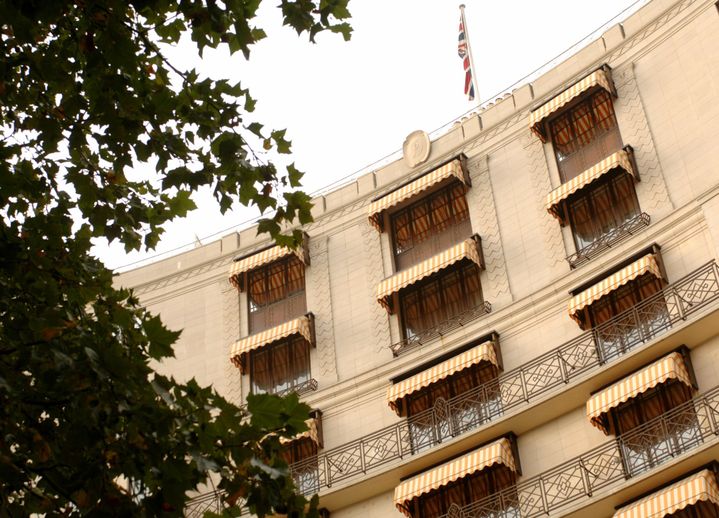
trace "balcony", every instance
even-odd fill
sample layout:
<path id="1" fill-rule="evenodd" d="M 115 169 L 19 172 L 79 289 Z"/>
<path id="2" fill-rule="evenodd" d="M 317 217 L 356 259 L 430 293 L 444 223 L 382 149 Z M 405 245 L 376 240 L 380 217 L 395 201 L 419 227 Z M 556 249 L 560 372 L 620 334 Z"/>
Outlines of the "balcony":
<path id="1" fill-rule="evenodd" d="M 523 481 L 516 486 L 461 508 L 457 507 L 442 518 L 477 518 L 509 516 L 528 518 L 558 514 L 570 504 L 593 497 L 602 490 L 616 486 L 645 474 L 704 445 L 713 445 L 719 442 L 719 386 L 707 393 L 676 408 L 613 440 L 607 442 L 579 456 L 536 476 Z"/>
<path id="2" fill-rule="evenodd" d="M 582 265 L 601 254 L 608 249 L 616 245 L 647 227 L 650 222 L 650 216 L 645 213 L 641 213 L 626 221 L 621 225 L 608 232 L 593 242 L 567 257 L 570 268 L 574 269 Z"/>
<path id="3" fill-rule="evenodd" d="M 282 397 L 286 396 L 293 393 L 299 396 L 312 392 L 316 391 L 318 387 L 318 383 L 313 377 L 307 380 L 291 386 L 285 389 L 275 392 L 271 392 L 275 395 Z"/>
<path id="4" fill-rule="evenodd" d="M 434 408 L 341 446 L 321 452 L 316 459 L 292 465 L 290 470 L 303 478 L 301 486 L 305 495 L 335 487 L 333 493 L 322 495 L 326 506 L 332 506 L 332 494 L 351 490 L 352 495 L 345 494 L 342 500 L 344 504 L 362 494 L 357 485 L 368 484 L 374 490 L 388 490 L 397 476 L 389 477 L 380 468 L 391 465 L 394 470 L 402 463 L 402 474 L 422 469 L 447 457 L 449 452 L 458 453 L 490 438 L 471 433 L 492 427 L 491 436 L 498 436 L 511 430 L 520 433 L 573 408 L 591 391 L 620 376 L 627 374 L 655 356 L 691 339 L 700 343 L 708 337 L 702 333 L 715 333 L 715 320 L 698 332 L 690 324 L 706 317 L 702 310 L 719 300 L 719 266 L 712 261 L 621 314 L 597 327 L 515 369 L 504 373 L 496 379 L 449 400 L 437 400 Z M 640 351 L 641 346 L 651 344 L 655 351 Z M 343 482 L 356 477 L 360 479 L 351 486 Z M 636 351 L 635 355 L 622 362 L 615 361 Z M 641 468 L 643 461 L 637 461 L 635 471 Z M 316 469 L 316 475 L 306 475 Z M 440 445 L 450 448 L 442 451 Z M 378 476 L 367 477 L 372 472 Z"/>

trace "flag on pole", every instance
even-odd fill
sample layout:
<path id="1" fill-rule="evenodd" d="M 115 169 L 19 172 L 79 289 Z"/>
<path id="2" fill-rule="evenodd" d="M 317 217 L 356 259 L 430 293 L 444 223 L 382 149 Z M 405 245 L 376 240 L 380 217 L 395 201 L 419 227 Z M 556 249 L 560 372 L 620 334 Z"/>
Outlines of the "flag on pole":
<path id="1" fill-rule="evenodd" d="M 461 13 L 459 27 L 458 50 L 458 55 L 463 61 L 463 65 L 465 72 L 465 77 L 464 92 L 470 101 L 474 100 L 475 94 L 471 63 L 468 49 L 468 45 L 464 23 L 464 17 Z"/>

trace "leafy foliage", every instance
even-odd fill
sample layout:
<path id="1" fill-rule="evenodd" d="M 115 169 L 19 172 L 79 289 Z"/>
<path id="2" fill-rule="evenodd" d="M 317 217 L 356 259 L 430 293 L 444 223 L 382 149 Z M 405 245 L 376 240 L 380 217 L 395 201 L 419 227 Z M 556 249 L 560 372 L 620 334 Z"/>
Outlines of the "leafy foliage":
<path id="1" fill-rule="evenodd" d="M 283 130 L 267 131 L 259 122 L 244 123 L 256 102 L 243 87 L 178 69 L 163 56 L 162 47 L 188 35 L 200 51 L 224 45 L 249 57 L 251 46 L 266 35 L 254 22 L 260 0 L 0 0 L 0 381 L 0 515 L 52 514 L 181 515 L 189 492 L 215 478 L 231 503 L 243 503 L 260 516 L 270 513 L 303 514 L 309 502 L 296 495 L 280 452 L 280 439 L 304 431 L 308 408 L 293 397 L 254 396 L 243 410 L 193 380 L 184 384 L 155 372 L 152 365 L 173 355 L 172 346 L 179 335 L 141 307 L 131 291 L 113 288 L 111 272 L 89 254 L 94 237 L 121 241 L 128 250 L 157 245 L 163 224 L 193 209 L 192 193 L 203 187 L 210 187 L 224 212 L 237 202 L 273 211 L 259 226 L 282 244 L 294 244 L 297 235 L 280 235 L 283 224 L 311 220 L 309 197 L 299 190 L 302 173 L 293 165 L 280 169 L 254 151 L 253 144 L 284 154 L 291 150 Z M 312 39 L 324 29 L 349 37 L 347 0 L 280 0 L 285 23 Z M 156 173 L 143 178 L 131 169 L 139 163 Z"/>

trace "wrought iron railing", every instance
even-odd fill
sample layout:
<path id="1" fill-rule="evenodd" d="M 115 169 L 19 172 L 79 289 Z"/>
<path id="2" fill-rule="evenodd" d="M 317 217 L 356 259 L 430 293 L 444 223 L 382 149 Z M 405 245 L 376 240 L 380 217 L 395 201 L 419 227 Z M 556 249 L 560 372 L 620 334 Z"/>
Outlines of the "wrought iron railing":
<path id="1" fill-rule="evenodd" d="M 650 224 L 650 216 L 645 213 L 641 213 L 626 221 L 618 227 L 612 229 L 596 240 L 566 258 L 569 264 L 570 268 L 574 269 L 589 261 L 619 243 L 640 231 Z"/>
<path id="2" fill-rule="evenodd" d="M 452 331 L 469 323 L 482 316 L 491 312 L 491 304 L 485 300 L 479 305 L 460 313 L 453 317 L 430 329 L 417 333 L 410 337 L 393 344 L 390 347 L 394 356 L 398 356 L 413 349 L 414 347 L 428 343 L 438 339 Z"/>
<path id="3" fill-rule="evenodd" d="M 318 456 L 292 465 L 290 470 L 303 480 L 299 485 L 304 494 L 312 494 L 339 482 L 380 467 L 390 462 L 425 451 L 456 436 L 478 428 L 516 408 L 527 406 L 544 394 L 559 387 L 565 386 L 586 373 L 592 371 L 661 335 L 678 323 L 684 321 L 709 304 L 719 300 L 719 268 L 714 261 L 705 265 L 609 321 L 580 335 L 576 338 L 493 380 L 451 399 L 438 398 L 433 407 L 411 418 L 335 448 L 321 452 Z"/>
<path id="4" fill-rule="evenodd" d="M 664 333 L 678 322 L 685 320 L 709 303 L 719 299 L 719 267 L 713 262 L 707 264 L 609 321 L 519 367 L 456 397 L 446 400 L 440 398 L 436 400 L 434 407 L 399 423 L 385 428 L 346 444 L 320 453 L 318 458 L 294 464 L 290 468 L 298 472 L 306 472 L 311 462 L 318 470 L 314 492 L 406 456 L 414 455 L 499 418 L 510 410 L 527 405 L 549 391 L 564 386 L 589 371 L 593 370 Z"/>
<path id="5" fill-rule="evenodd" d="M 318 383 L 313 377 L 307 380 L 291 386 L 284 389 L 272 393 L 278 396 L 283 397 L 292 393 L 296 394 L 299 396 L 311 392 L 316 391 L 318 387 Z"/>
<path id="6" fill-rule="evenodd" d="M 703 444 L 719 441 L 719 386 L 704 395 L 689 401 L 633 430 L 547 471 L 464 507 L 456 507 L 442 518 L 477 518 L 509 516 L 527 518 L 546 516 L 571 503 L 591 497 L 599 490 L 635 477 L 667 462 Z"/>

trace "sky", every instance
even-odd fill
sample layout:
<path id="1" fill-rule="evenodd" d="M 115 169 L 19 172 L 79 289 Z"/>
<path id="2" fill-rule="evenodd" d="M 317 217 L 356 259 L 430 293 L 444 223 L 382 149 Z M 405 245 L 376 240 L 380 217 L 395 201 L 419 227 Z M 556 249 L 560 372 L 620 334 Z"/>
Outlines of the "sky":
<path id="1" fill-rule="evenodd" d="M 253 117 L 272 129 L 287 128 L 287 136 L 292 142 L 292 160 L 305 172 L 304 191 L 315 195 L 379 167 L 385 157 L 398 153 L 407 134 L 419 129 L 435 134 L 478 105 L 463 94 L 464 71 L 457 51 L 459 3 L 436 0 L 350 0 L 352 39 L 347 43 L 338 35 L 320 33 L 314 45 L 284 26 L 275 2 L 263 2 L 256 22 L 269 36 L 254 46 L 248 62 L 238 52 L 231 57 L 226 49 L 206 52 L 201 60 L 189 42 L 166 50 L 172 63 L 183 68 L 196 67 L 203 75 L 240 81 L 258 102 Z M 583 46 L 642 5 L 647 0 L 573 0 L 515 1 L 464 0 L 468 36 L 474 60 L 475 86 L 483 103 L 494 99 L 542 67 L 552 66 Z M 257 210 L 238 206 L 223 216 L 208 191 L 196 193 L 197 210 L 167 225 L 163 238 L 155 250 L 126 254 L 121 246 L 98 241 L 93 251 L 107 266 L 121 272 L 215 240 L 235 230 L 248 227 L 259 214 Z"/>

